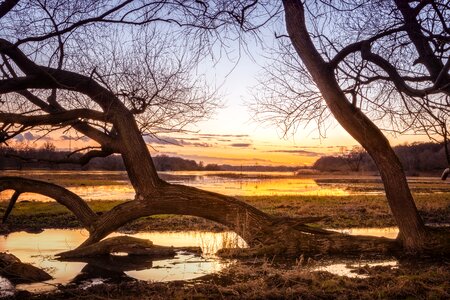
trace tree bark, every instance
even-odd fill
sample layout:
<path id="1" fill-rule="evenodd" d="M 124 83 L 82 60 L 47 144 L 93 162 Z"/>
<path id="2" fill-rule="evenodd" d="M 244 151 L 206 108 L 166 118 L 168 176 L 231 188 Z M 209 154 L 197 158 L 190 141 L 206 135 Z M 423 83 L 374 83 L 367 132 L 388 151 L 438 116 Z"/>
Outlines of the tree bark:
<path id="1" fill-rule="evenodd" d="M 312 76 L 331 112 L 344 129 L 364 147 L 375 162 L 381 174 L 389 205 L 400 230 L 400 234 L 404 247 L 409 251 L 420 251 L 423 247 L 426 231 L 422 220 L 419 215 L 413 199 L 402 167 L 400 162 L 386 138 L 375 124 L 357 108 L 352 106 L 339 86 L 334 75 L 332 67 L 326 63 L 316 49 L 307 30 L 302 2 L 298 0 L 283 0 L 285 11 L 286 27 L 295 50 Z"/>

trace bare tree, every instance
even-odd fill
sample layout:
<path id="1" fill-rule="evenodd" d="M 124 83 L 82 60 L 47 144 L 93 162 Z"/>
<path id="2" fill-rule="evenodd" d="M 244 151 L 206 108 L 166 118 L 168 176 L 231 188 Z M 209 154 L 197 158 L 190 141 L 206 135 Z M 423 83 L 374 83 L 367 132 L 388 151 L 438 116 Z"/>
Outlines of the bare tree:
<path id="1" fill-rule="evenodd" d="M 56 162 L 85 164 L 94 157 L 105 157 L 116 153 L 121 155 L 130 180 L 136 192 L 135 199 L 119 205 L 99 216 L 93 212 L 84 200 L 60 186 L 30 179 L 15 177 L 0 177 L 0 191 L 11 189 L 15 191 L 5 214 L 5 220 L 22 192 L 30 192 L 43 194 L 54 199 L 72 211 L 89 232 L 89 237 L 77 250 L 98 244 L 101 239 L 128 222 L 144 216 L 159 214 L 181 214 L 197 216 L 221 223 L 240 234 L 257 253 L 296 255 L 300 253 L 357 253 L 361 251 L 376 252 L 397 249 L 396 244 L 382 239 L 363 237 L 349 237 L 304 225 L 315 220 L 310 218 L 282 219 L 270 216 L 247 204 L 234 198 L 181 185 L 170 184 L 160 179 L 143 136 L 169 130 L 182 130 L 185 125 L 208 115 L 214 105 L 214 93 L 205 92 L 203 81 L 191 69 L 215 48 L 227 42 L 241 39 L 241 33 L 255 30 L 279 14 L 280 8 L 269 1 L 216 1 L 212 2 L 146 1 L 30 1 L 5 1 L 0 4 L 0 21 L 2 28 L 0 42 L 1 70 L 0 89 L 1 99 L 0 124 L 1 143 L 32 129 L 47 134 L 55 130 L 71 130 L 96 142 L 99 147 L 86 149 L 82 156 L 71 156 Z M 405 244 L 410 249 L 417 246 L 416 234 L 422 234 L 423 227 L 414 205 L 401 168 L 387 141 L 376 126 L 349 102 L 335 80 L 332 66 L 328 67 L 315 49 L 305 28 L 302 2 L 285 1 L 286 15 L 290 36 L 315 83 L 335 115 L 377 161 L 381 167 L 393 163 L 382 172 L 390 204 L 399 224 Z M 337 67 L 346 56 L 342 55 L 333 62 Z M 175 48 L 188 49 L 178 53 Z M 404 211 L 399 216 L 400 205 Z"/>
<path id="2" fill-rule="evenodd" d="M 288 39 L 290 43 L 282 42 L 284 66 L 274 70 L 276 75 L 294 70 L 295 74 L 283 75 L 299 78 L 300 82 L 280 79 L 285 86 L 270 85 L 269 92 L 293 104 L 286 111 L 289 123 L 311 118 L 320 119 L 328 109 L 340 124 L 367 150 L 380 170 L 391 210 L 400 229 L 400 235 L 406 248 L 415 251 L 423 249 L 427 234 L 425 227 L 417 211 L 400 162 L 380 129 L 386 127 L 391 128 L 401 123 L 398 115 L 417 116 L 416 112 L 430 103 L 434 106 L 448 111 L 448 97 L 450 92 L 449 75 L 449 31 L 447 22 L 449 18 L 449 7 L 447 1 L 313 1 L 283 0 Z M 266 101 L 263 105 L 273 111 L 284 113 L 280 102 L 270 103 Z"/>
<path id="3" fill-rule="evenodd" d="M 366 153 L 364 149 L 360 147 L 356 146 L 355 146 L 348 150 L 344 147 L 345 148 L 341 150 L 342 152 L 341 157 L 344 159 L 348 166 L 350 170 L 351 171 L 355 172 L 359 172 L 360 171 L 361 163 L 363 160 Z"/>
<path id="4" fill-rule="evenodd" d="M 85 164 L 95 157 L 104 157 L 117 153 L 122 156 L 129 178 L 136 192 L 135 199 L 124 203 L 101 215 L 94 213 L 85 201 L 65 188 L 45 182 L 17 177 L 0 177 L 0 191 L 11 189 L 15 191 L 4 216 L 5 221 L 18 198 L 25 192 L 39 193 L 54 199 L 72 211 L 89 233 L 87 240 L 74 252 L 65 255 L 74 256 L 92 246 L 101 248 L 100 240 L 126 223 L 144 216 L 159 214 L 181 214 L 201 217 L 224 224 L 239 234 L 260 253 L 295 255 L 299 253 L 330 253 L 363 249 L 378 252 L 381 244 L 389 248 L 395 247 L 395 243 L 369 238 L 353 238 L 305 226 L 312 219 L 282 220 L 268 215 L 234 198 L 185 186 L 167 183 L 159 178 L 143 136 L 167 130 L 182 130 L 184 126 L 207 115 L 214 105 L 214 95 L 205 90 L 203 82 L 192 72 L 195 65 L 217 40 L 217 28 L 227 22 L 235 25 L 221 34 L 226 37 L 232 29 L 251 29 L 260 25 L 245 27 L 243 21 L 247 12 L 253 10 L 253 3 L 230 4 L 226 2 L 211 7 L 201 1 L 183 3 L 167 1 L 47 1 L 5 1 L 0 4 L 0 21 L 2 28 L 0 43 L 0 87 L 1 101 L 0 122 L 1 142 L 4 143 L 22 133 L 33 130 L 43 135 L 56 130 L 71 130 L 96 142 L 98 146 L 89 148 L 81 155 L 74 155 L 54 162 Z M 266 10 L 268 16 L 279 11 Z M 173 49 L 187 47 L 186 52 Z M 124 26 L 137 25 L 131 29 Z"/>

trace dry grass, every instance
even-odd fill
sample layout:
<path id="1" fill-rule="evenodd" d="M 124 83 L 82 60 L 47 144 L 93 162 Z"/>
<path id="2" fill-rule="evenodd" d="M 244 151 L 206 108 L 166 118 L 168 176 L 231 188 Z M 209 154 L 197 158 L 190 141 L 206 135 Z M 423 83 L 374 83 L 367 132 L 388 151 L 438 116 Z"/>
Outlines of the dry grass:
<path id="1" fill-rule="evenodd" d="M 130 282 L 118 284 L 107 284 L 98 286 L 85 290 L 70 288 L 64 288 L 61 292 L 41 295 L 36 295 L 31 299 L 78 299 L 82 298 L 95 299 L 450 299 L 450 269 L 447 263 L 429 263 L 419 265 L 406 263 L 395 269 L 388 267 L 364 267 L 364 272 L 369 275 L 368 279 L 343 277 L 324 272 L 311 272 L 308 264 L 293 262 L 274 263 L 267 261 L 238 262 L 219 274 L 192 281 L 162 283 Z M 24 293 L 21 297 L 30 296 Z"/>
<path id="2" fill-rule="evenodd" d="M 377 227 L 396 226 L 389 209 L 386 199 L 382 196 L 353 195 L 355 196 L 330 197 L 322 196 L 267 196 L 239 197 L 244 201 L 272 215 L 280 216 L 301 217 L 323 216 L 327 218 L 313 225 L 331 228 L 370 227 Z M 36 230 L 42 228 L 72 228 L 81 226 L 75 218 L 66 208 L 56 202 L 18 202 L 15 207 L 9 219 L 7 226 L 3 225 L 2 232 L 21 230 Z M 215 223 L 199 218 L 187 216 L 160 215 L 140 219 L 125 226 L 122 230 L 133 231 L 173 231 L 196 230 L 224 231 L 225 227 Z M 417 206 L 426 223 L 450 223 L 450 193 L 435 193 L 433 194 L 416 194 L 415 198 Z M 88 203 L 95 212 L 105 212 L 122 201 L 92 201 Z M 8 202 L 0 202 L 0 213 L 5 210 Z"/>

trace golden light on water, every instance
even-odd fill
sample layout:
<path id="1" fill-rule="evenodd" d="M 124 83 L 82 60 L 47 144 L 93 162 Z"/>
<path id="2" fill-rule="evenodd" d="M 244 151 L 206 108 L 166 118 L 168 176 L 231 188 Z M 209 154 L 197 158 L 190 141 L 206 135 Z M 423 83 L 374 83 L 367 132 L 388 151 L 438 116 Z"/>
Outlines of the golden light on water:
<path id="1" fill-rule="evenodd" d="M 222 247 L 246 247 L 245 243 L 239 236 L 232 232 L 223 232 L 219 233 L 209 232 L 188 231 L 186 232 L 153 232 L 130 234 L 130 236 L 152 240 L 154 244 L 166 246 L 194 246 L 201 247 L 204 253 L 202 257 L 195 256 L 191 254 L 179 254 L 172 259 L 156 260 L 152 262 L 151 267 L 140 270 L 124 271 L 127 275 L 137 279 L 158 281 L 179 280 L 185 280 L 194 278 L 219 271 L 228 265 L 229 261 L 219 259 L 213 255 Z M 40 292 L 54 289 L 56 284 L 67 284 L 81 272 L 86 263 L 82 262 L 65 262 L 54 259 L 55 254 L 75 248 L 87 238 L 88 232 L 84 230 L 47 229 L 37 235 L 24 232 L 15 232 L 5 236 L 0 236 L 0 253 L 9 251 L 18 257 L 21 261 L 29 263 L 44 269 L 55 278 L 42 283 L 18 285 L 19 289 Z M 123 235 L 118 233 L 113 233 L 108 237 Z"/>
<path id="2" fill-rule="evenodd" d="M 214 181 L 195 183 L 186 183 L 184 184 L 195 186 L 207 190 L 233 196 L 264 196 L 283 195 L 324 196 L 340 196 L 349 195 L 350 193 L 343 188 L 335 187 L 327 187 L 318 185 L 314 179 L 295 178 L 283 179 L 265 179 L 243 180 L 239 180 L 223 182 L 219 181 L 214 182 Z"/>
<path id="3" fill-rule="evenodd" d="M 316 179 L 294 176 L 292 172 L 264 172 L 260 173 L 254 172 L 198 171 L 176 171 L 174 172 L 160 172 L 161 176 L 168 181 L 172 183 L 183 184 L 214 192 L 225 194 L 231 196 L 264 196 L 283 195 L 316 196 L 344 196 L 356 193 L 346 189 L 344 185 L 339 185 L 318 183 Z M 69 181 L 65 181 L 69 186 L 66 188 L 86 200 L 134 200 L 135 192 L 133 188 L 128 182 L 111 180 L 106 186 L 91 179 L 86 179 L 87 184 L 79 185 L 74 185 Z M 78 176 L 81 178 L 105 178 L 104 182 L 111 176 L 125 175 L 125 172 L 83 172 Z M 50 198 L 35 194 L 25 193 L 20 196 L 19 200 L 44 201 L 42 202 L 53 201 Z M 45 180 L 52 180 L 57 182 L 59 176 L 63 177 L 69 174 L 56 173 L 45 176 Z M 0 194 L 0 201 L 8 201 L 14 192 L 10 191 L 5 191 Z M 46 173 L 36 173 L 35 176 L 41 176 Z M 76 179 L 75 184 L 80 179 Z"/>

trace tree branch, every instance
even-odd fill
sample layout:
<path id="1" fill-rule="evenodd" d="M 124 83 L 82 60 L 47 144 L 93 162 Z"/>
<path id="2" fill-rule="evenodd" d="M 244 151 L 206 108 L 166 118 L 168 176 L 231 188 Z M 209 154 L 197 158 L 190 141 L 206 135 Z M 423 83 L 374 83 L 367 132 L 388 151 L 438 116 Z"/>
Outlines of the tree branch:
<path id="1" fill-rule="evenodd" d="M 395 67 L 388 61 L 379 55 L 372 52 L 369 44 L 365 44 L 361 49 L 362 58 L 373 63 L 381 68 L 389 75 L 388 79 L 393 82 L 397 89 L 402 92 L 409 96 L 414 97 L 424 97 L 430 94 L 437 93 L 441 93 L 440 86 L 434 85 L 428 88 L 420 90 L 419 89 L 415 89 L 406 84 L 406 83 Z"/>
<path id="2" fill-rule="evenodd" d="M 21 193 L 17 191 L 15 191 L 11 198 L 7 208 L 4 214 L 2 221 L 2 223 L 6 223 L 7 219 L 13 208 Z"/>
<path id="3" fill-rule="evenodd" d="M 42 181 L 35 180 L 18 177 L 0 177 L 0 192 L 10 189 L 15 190 L 18 194 L 27 192 L 40 194 L 51 198 L 55 200 L 66 207 L 72 212 L 88 231 L 91 231 L 91 224 L 93 224 L 98 217 L 96 213 L 90 209 L 90 208 L 83 199 L 70 191 L 58 185 Z"/>
<path id="4" fill-rule="evenodd" d="M 84 166 L 89 163 L 89 161 L 95 158 L 102 157 L 106 157 L 114 153 L 114 151 L 110 149 L 103 148 L 102 150 L 91 150 L 79 157 L 68 156 L 62 159 L 45 159 L 29 158 L 18 155 L 6 153 L 4 156 L 14 158 L 28 162 L 43 162 L 59 164 L 75 164 Z"/>
<path id="5" fill-rule="evenodd" d="M 0 19 L 4 16 L 10 11 L 14 8 L 14 6 L 20 1 L 18 0 L 4 0 L 0 5 Z"/>
<path id="6" fill-rule="evenodd" d="M 43 115 L 27 115 L 12 113 L 4 113 L 0 112 L 0 122 L 4 123 L 21 124 L 27 126 L 52 125 L 56 125 L 61 123 L 72 122 L 77 122 L 81 119 L 91 119 L 106 122 L 105 114 L 94 110 L 86 109 L 75 109 L 73 110 L 69 110 Z"/>
<path id="7" fill-rule="evenodd" d="M 363 45 L 372 43 L 373 42 L 379 39 L 384 37 L 404 30 L 404 26 L 403 26 L 396 28 L 385 31 L 378 34 L 368 39 L 364 40 L 348 45 L 340 50 L 329 63 L 330 66 L 335 69 L 341 61 L 342 61 L 349 55 L 355 52 L 361 51 Z"/>

